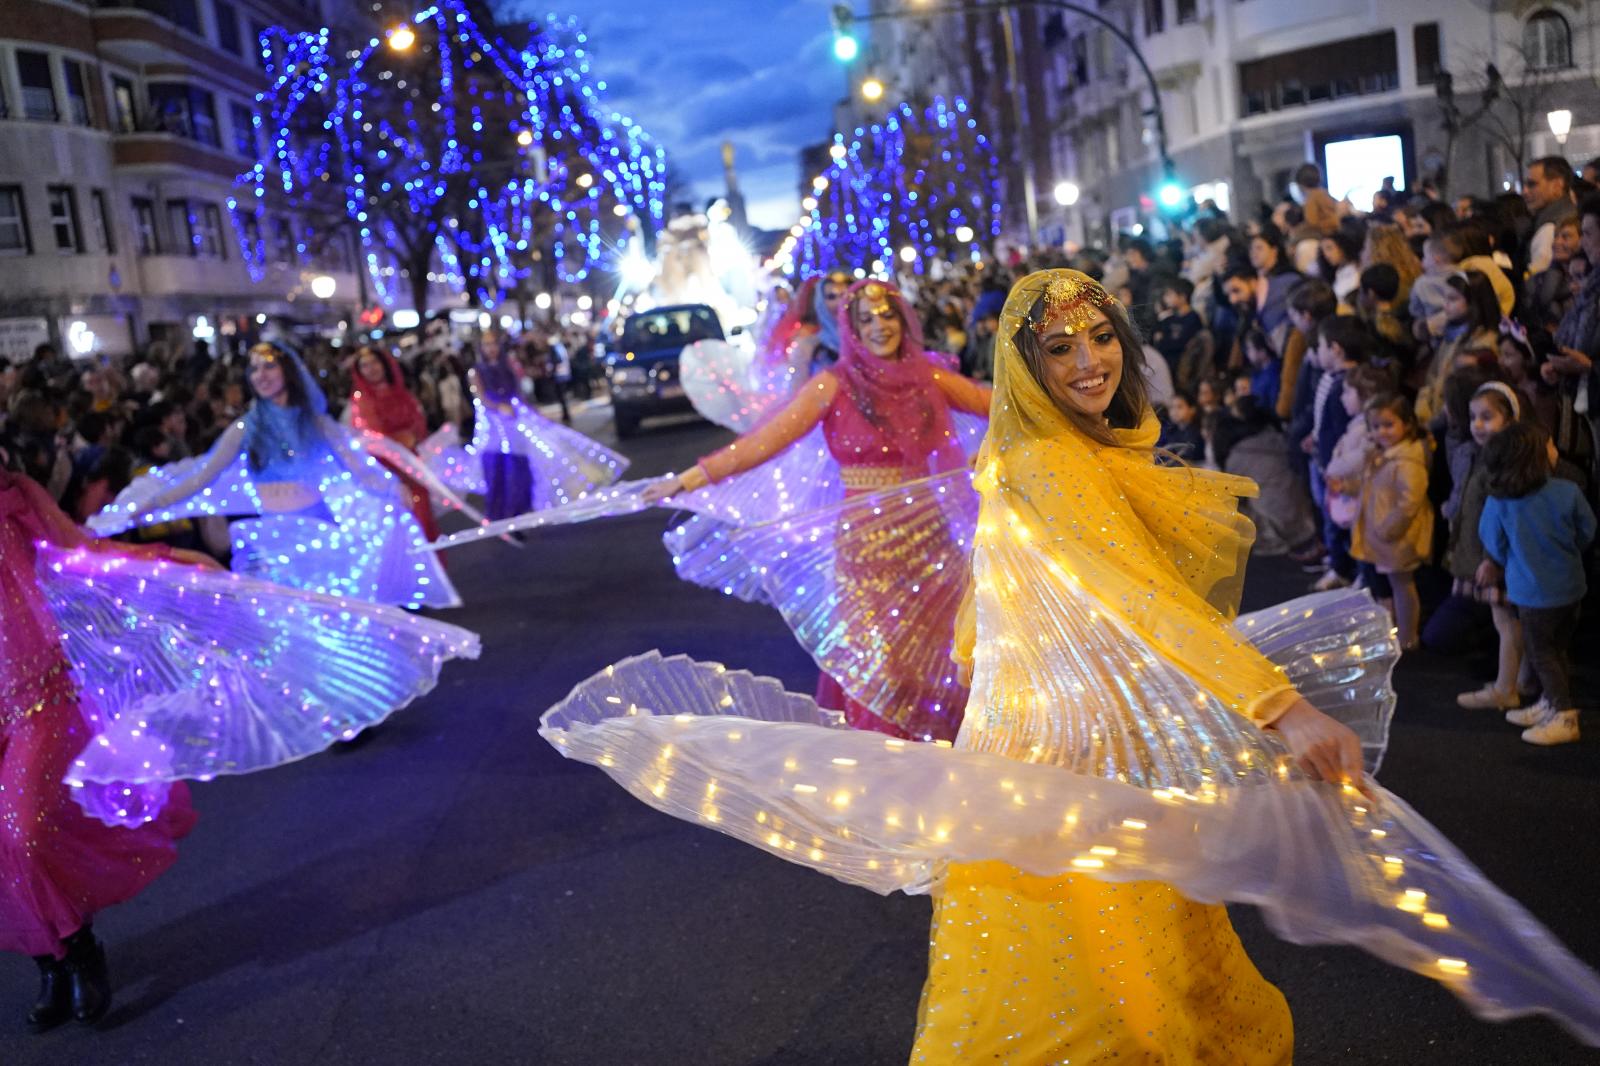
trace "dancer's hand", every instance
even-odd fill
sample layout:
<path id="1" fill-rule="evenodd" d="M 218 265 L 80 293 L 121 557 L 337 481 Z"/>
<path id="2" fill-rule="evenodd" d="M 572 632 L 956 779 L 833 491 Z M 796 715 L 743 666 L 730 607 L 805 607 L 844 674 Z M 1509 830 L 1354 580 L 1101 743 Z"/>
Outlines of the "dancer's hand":
<path id="1" fill-rule="evenodd" d="M 1353 730 L 1320 711 L 1304 699 L 1300 699 L 1271 724 L 1283 737 L 1301 769 L 1325 781 L 1336 783 L 1348 783 L 1363 788 L 1363 767 L 1361 743 Z"/>
<path id="2" fill-rule="evenodd" d="M 682 475 L 674 475 L 649 485 L 641 494 L 641 498 L 644 502 L 652 504 L 669 498 L 684 490 L 685 486 Z"/>

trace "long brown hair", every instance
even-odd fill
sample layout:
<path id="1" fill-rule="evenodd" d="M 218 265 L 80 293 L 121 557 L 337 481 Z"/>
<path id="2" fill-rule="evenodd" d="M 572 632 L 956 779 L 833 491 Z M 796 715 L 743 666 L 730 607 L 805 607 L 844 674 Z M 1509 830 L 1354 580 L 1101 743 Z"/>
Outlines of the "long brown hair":
<path id="1" fill-rule="evenodd" d="M 1404 302 L 1413 284 L 1423 272 L 1422 264 L 1411 248 L 1399 226 L 1393 224 L 1377 223 L 1368 227 L 1361 263 L 1363 269 L 1381 263 L 1393 266 L 1399 275 L 1400 284 L 1396 299 Z"/>
<path id="2" fill-rule="evenodd" d="M 1027 319 L 1015 334 L 1014 341 L 1031 376 L 1059 411 L 1082 433 L 1101 444 L 1115 446 L 1122 444 L 1113 431 L 1138 427 L 1150 409 L 1147 387 L 1145 357 L 1141 338 L 1119 302 L 1109 299 L 1102 308 L 1122 348 L 1122 367 L 1120 380 L 1103 419 L 1083 413 L 1062 403 L 1049 389 L 1044 368 L 1047 357 L 1031 323 L 1042 323 L 1047 316 L 1046 295 L 1041 294 L 1031 308 Z"/>

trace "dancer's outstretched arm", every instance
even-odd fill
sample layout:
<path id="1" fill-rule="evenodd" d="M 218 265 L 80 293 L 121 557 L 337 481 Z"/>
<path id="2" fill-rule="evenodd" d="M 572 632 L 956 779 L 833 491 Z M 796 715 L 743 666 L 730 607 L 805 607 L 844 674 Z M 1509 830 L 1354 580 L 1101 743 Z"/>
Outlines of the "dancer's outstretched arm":
<path id="1" fill-rule="evenodd" d="M 722 449 L 703 458 L 690 469 L 652 486 L 642 496 L 649 503 L 673 496 L 682 491 L 690 491 L 754 468 L 798 441 L 822 420 L 832 403 L 839 387 L 838 379 L 830 372 L 824 372 L 813 378 L 793 401 L 761 426 Z"/>

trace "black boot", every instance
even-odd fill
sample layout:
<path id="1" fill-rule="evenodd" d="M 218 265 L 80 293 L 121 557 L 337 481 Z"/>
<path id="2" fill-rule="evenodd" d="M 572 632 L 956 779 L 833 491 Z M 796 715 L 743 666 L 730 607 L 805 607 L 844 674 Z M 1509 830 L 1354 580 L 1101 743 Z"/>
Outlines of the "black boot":
<path id="1" fill-rule="evenodd" d="M 51 956 L 35 956 L 34 960 L 39 968 L 41 981 L 38 1001 L 28 1014 L 27 1022 L 32 1032 L 41 1033 L 63 1024 L 72 1017 L 72 1012 L 68 973 L 63 962 Z"/>
<path id="2" fill-rule="evenodd" d="M 80 1022 L 92 1023 L 102 1018 L 110 1006 L 112 998 L 104 948 L 95 938 L 90 926 L 85 926 L 63 941 L 68 951 L 65 964 L 69 979 L 72 1016 Z"/>

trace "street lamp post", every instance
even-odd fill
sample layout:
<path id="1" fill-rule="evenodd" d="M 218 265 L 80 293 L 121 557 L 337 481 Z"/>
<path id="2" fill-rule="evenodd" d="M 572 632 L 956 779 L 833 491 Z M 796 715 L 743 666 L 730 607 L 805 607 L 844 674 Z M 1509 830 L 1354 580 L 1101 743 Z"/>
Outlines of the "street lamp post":
<path id="1" fill-rule="evenodd" d="M 1079 14 L 1101 26 L 1129 52 L 1140 68 L 1152 98 L 1151 116 L 1154 120 L 1162 183 L 1170 183 L 1176 172 L 1170 153 L 1159 85 L 1151 68 L 1136 43 L 1123 28 L 1093 8 L 1065 0 L 967 0 L 936 6 L 916 2 L 913 8 L 862 14 L 854 14 L 836 4 L 834 18 L 836 27 L 843 22 L 867 22 L 929 17 L 934 15 L 1001 12 L 1013 98 L 1013 111 L 1020 123 L 1021 107 L 1013 26 L 1009 14 L 1014 10 L 1030 6 Z M 1035 203 L 1031 153 L 1024 152 L 1024 194 L 1026 198 L 1030 241 L 1037 238 L 1037 207 Z"/>

